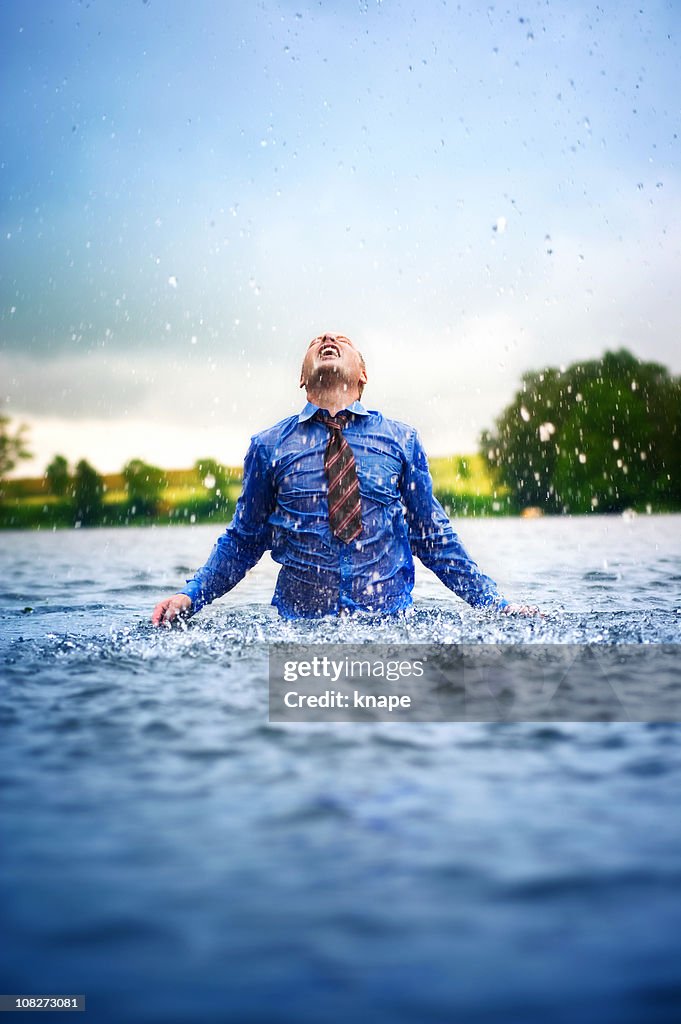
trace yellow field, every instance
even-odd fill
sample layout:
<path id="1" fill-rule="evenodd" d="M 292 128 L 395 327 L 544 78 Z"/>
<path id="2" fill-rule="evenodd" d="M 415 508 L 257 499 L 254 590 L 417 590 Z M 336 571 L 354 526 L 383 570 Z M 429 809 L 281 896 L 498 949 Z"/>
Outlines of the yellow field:
<path id="1" fill-rule="evenodd" d="M 483 458 L 477 454 L 461 456 L 457 455 L 430 459 L 429 462 L 435 491 L 447 491 L 454 494 L 467 495 L 473 495 L 481 497 L 495 497 L 495 487 L 489 475 Z"/>

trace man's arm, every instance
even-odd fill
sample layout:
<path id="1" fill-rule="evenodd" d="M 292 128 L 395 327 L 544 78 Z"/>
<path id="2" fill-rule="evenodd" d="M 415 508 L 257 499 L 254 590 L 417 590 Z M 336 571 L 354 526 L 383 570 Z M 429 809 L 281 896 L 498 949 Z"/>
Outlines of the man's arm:
<path id="1" fill-rule="evenodd" d="M 494 581 L 480 571 L 461 543 L 440 503 L 432 495 L 432 481 L 425 452 L 418 435 L 415 430 L 406 452 L 407 458 L 402 483 L 402 496 L 407 512 L 410 546 L 426 567 L 432 570 L 449 589 L 475 607 L 494 607 L 503 610 L 510 606 L 501 596 Z"/>
<path id="2" fill-rule="evenodd" d="M 274 508 L 276 497 L 268 459 L 260 443 L 252 439 L 244 464 L 243 485 L 232 522 L 218 539 L 206 563 L 179 593 L 159 603 L 152 614 L 153 625 L 171 622 L 175 617 L 198 611 L 207 604 L 231 590 L 259 560 L 271 544 L 271 531 L 268 520 Z"/>

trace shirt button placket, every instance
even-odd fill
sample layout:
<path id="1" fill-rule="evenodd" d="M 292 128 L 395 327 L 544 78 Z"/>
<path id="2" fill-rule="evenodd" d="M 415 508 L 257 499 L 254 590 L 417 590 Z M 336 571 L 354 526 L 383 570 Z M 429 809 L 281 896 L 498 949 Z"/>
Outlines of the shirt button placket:
<path id="1" fill-rule="evenodd" d="M 339 546 L 339 563 L 340 579 L 339 602 L 341 608 L 352 606 L 352 565 L 351 556 L 347 545 L 341 543 Z"/>

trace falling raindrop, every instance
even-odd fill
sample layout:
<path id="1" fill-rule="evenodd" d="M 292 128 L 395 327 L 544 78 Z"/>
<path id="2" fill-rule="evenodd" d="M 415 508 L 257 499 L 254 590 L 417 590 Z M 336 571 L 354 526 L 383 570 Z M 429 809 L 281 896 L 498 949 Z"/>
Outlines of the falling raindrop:
<path id="1" fill-rule="evenodd" d="M 520 411 L 520 415 L 524 422 L 529 422 L 531 417 L 529 412 L 525 406 L 521 406 Z"/>

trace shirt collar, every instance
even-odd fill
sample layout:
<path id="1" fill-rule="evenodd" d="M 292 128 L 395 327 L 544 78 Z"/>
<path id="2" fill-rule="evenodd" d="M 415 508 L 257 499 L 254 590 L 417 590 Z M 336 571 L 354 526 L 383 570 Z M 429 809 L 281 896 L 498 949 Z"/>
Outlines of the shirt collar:
<path id="1" fill-rule="evenodd" d="M 301 423 L 308 421 L 315 415 L 319 407 L 308 401 L 298 417 L 298 422 Z M 360 416 L 366 416 L 370 414 L 357 399 L 343 410 Z"/>

